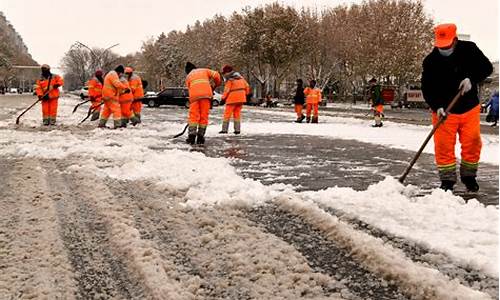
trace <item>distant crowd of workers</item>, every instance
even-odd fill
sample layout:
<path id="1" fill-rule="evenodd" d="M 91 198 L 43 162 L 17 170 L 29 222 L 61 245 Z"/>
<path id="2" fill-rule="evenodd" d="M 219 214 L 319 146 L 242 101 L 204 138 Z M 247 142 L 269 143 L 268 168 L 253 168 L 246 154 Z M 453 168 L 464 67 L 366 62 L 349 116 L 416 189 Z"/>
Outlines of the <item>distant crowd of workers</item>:
<path id="1" fill-rule="evenodd" d="M 452 190 L 456 182 L 456 166 L 455 147 L 457 135 L 461 144 L 460 178 L 470 192 L 479 190 L 476 178 L 481 149 L 480 122 L 480 109 L 477 85 L 492 73 L 493 66 L 474 42 L 458 40 L 455 24 L 441 24 L 434 28 L 435 39 L 434 48 L 423 62 L 422 89 L 425 100 L 432 110 L 432 121 L 435 126 L 439 120 L 447 119 L 435 132 L 434 138 L 436 163 L 441 181 L 441 189 Z M 189 91 L 188 144 L 204 144 L 213 92 L 225 80 L 224 92 L 222 98 L 226 103 L 220 135 L 228 133 L 230 119 L 234 119 L 234 133 L 239 134 L 241 130 L 241 114 L 242 106 L 251 94 L 250 86 L 245 79 L 229 65 L 223 65 L 221 72 L 205 68 L 197 68 L 191 61 L 185 64 L 186 84 Z M 92 119 L 99 119 L 99 127 L 105 127 L 108 119 L 112 114 L 115 128 L 125 127 L 129 121 L 134 125 L 141 122 L 141 111 L 144 92 L 140 77 L 134 74 L 131 67 L 125 68 L 121 65 L 103 76 L 102 70 L 97 70 L 94 77 L 89 82 L 89 94 L 94 112 Z M 36 92 L 42 101 L 43 125 L 54 125 L 56 121 L 59 87 L 63 85 L 63 79 L 58 75 L 51 75 L 49 66 L 42 65 L 42 78 L 38 80 Z M 321 91 L 316 85 L 316 80 L 311 80 L 306 88 L 299 78 L 294 99 L 297 117 L 296 122 L 301 123 L 305 118 L 308 123 L 318 123 L 319 114 L 318 107 L 322 99 Z M 383 101 L 380 92 L 380 87 L 373 78 L 370 82 L 370 96 L 373 108 L 375 122 L 374 127 L 382 127 Z M 452 100 L 458 92 L 460 97 L 455 106 L 449 107 Z M 302 114 L 304 103 L 306 107 L 306 115 Z"/>

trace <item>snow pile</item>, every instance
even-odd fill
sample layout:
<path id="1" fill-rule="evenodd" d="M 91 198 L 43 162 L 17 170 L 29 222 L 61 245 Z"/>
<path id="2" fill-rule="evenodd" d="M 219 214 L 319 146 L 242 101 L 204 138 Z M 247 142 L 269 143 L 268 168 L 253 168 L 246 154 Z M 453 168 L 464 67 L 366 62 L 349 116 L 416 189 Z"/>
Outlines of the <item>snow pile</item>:
<path id="1" fill-rule="evenodd" d="M 498 209 L 492 206 L 485 206 L 474 199 L 466 203 L 461 197 L 455 196 L 448 192 L 436 189 L 429 195 L 414 197 L 410 195 L 416 192 L 415 187 L 401 185 L 396 179 L 388 177 L 382 182 L 372 185 L 365 191 L 358 191 L 348 188 L 331 188 L 316 192 L 303 192 L 299 194 L 306 200 L 310 200 L 326 206 L 341 210 L 385 231 L 422 244 L 433 250 L 446 253 L 455 260 L 466 266 L 471 266 L 484 272 L 494 277 L 498 277 Z"/>

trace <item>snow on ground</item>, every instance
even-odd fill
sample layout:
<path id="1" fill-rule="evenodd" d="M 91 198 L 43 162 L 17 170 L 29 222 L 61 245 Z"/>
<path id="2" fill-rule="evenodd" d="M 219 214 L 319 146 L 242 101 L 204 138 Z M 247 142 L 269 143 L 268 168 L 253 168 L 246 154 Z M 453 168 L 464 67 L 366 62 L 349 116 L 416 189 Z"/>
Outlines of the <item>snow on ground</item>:
<path id="1" fill-rule="evenodd" d="M 59 122 L 64 124 L 51 132 L 43 128 L 32 129 L 28 126 L 40 126 L 40 111 L 29 112 L 22 120 L 23 126 L 17 130 L 12 127 L 13 119 L 0 123 L 0 155 L 9 157 L 34 157 L 64 159 L 69 158 L 80 158 L 80 163 L 68 168 L 67 172 L 78 170 L 94 172 L 98 175 L 129 180 L 146 179 L 171 189 L 185 191 L 185 205 L 195 207 L 208 204 L 257 204 L 285 195 L 290 195 L 345 211 L 360 219 L 406 239 L 422 243 L 433 249 L 444 252 L 461 263 L 478 269 L 498 278 L 498 208 L 487 207 L 475 201 L 464 202 L 461 198 L 436 190 L 430 195 L 418 196 L 419 190 L 415 187 L 401 185 L 391 178 L 373 185 L 365 191 L 355 191 L 351 189 L 333 187 L 323 191 L 295 193 L 292 186 L 276 185 L 266 186 L 256 180 L 241 178 L 227 160 L 222 158 L 209 158 L 200 153 L 185 151 L 189 148 L 182 144 L 174 144 L 169 137 L 178 131 L 181 126 L 168 122 L 144 125 L 120 130 L 99 130 L 88 125 L 78 128 L 73 125 L 83 117 L 83 110 L 72 116 L 71 111 L 76 101 L 61 101 Z M 326 136 L 336 138 L 356 138 L 363 141 L 413 150 L 427 132 L 427 127 L 387 123 L 382 137 L 379 129 L 366 128 L 366 122 L 353 119 L 324 117 L 320 120 L 331 122 L 326 124 L 245 123 L 244 131 L 248 134 L 305 134 Z M 498 164 L 498 136 L 486 136 L 484 140 L 484 161 Z M 216 126 L 211 126 L 208 134 L 217 130 Z"/>
<path id="2" fill-rule="evenodd" d="M 384 121 L 384 128 L 374 128 L 370 127 L 371 123 L 360 119 L 339 117 L 319 116 L 320 124 L 297 124 L 292 122 L 288 123 L 268 122 L 260 122 L 244 121 L 242 125 L 242 132 L 245 134 L 294 134 L 319 136 L 342 139 L 350 139 L 374 144 L 378 144 L 394 148 L 415 151 L 419 149 L 424 140 L 432 129 L 432 126 L 422 126 Z M 489 163 L 499 165 L 499 140 L 498 135 L 483 134 L 482 137 L 483 146 L 481 156 L 481 162 Z M 279 115 L 290 117 L 291 113 L 266 110 L 259 110 L 260 114 Z M 425 153 L 434 153 L 434 146 L 432 138 L 424 150 Z M 218 128 L 209 128 L 209 133 L 214 134 Z M 459 143 L 457 143 L 456 152 L 458 158 L 460 152 Z"/>

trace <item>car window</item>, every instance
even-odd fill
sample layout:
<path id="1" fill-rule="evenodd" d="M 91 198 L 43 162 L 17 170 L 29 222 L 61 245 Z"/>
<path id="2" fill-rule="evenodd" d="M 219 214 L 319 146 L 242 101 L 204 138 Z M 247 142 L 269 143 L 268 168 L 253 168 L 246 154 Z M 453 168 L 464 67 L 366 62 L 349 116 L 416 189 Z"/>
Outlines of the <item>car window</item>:
<path id="1" fill-rule="evenodd" d="M 171 89 L 167 89 L 163 91 L 160 94 L 163 96 L 171 97 L 174 96 L 173 90 Z"/>
<path id="2" fill-rule="evenodd" d="M 174 92 L 174 97 L 184 97 L 184 94 L 182 89 L 176 89 Z"/>

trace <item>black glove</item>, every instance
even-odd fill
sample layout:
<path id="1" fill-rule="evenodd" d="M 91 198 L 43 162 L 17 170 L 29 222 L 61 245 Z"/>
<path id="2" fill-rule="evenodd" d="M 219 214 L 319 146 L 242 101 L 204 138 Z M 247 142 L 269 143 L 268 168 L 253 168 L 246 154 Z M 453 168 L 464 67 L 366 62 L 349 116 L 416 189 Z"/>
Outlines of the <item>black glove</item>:
<path id="1" fill-rule="evenodd" d="M 53 87 L 53 89 L 57 89 L 61 86 L 58 84 L 54 84 Z"/>
<path id="2" fill-rule="evenodd" d="M 123 93 L 126 93 L 124 94 L 129 93 L 130 93 L 131 90 L 128 88 L 124 90 Z"/>
<path id="3" fill-rule="evenodd" d="M 48 93 L 46 94 L 43 96 L 42 96 L 41 100 L 49 100 L 49 96 Z"/>

